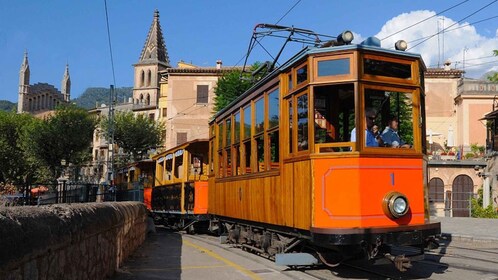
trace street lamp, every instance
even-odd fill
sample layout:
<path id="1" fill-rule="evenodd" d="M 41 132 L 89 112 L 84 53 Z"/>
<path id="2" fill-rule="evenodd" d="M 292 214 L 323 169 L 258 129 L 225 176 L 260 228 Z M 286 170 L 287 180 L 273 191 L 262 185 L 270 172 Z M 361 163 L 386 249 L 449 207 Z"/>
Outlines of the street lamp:
<path id="1" fill-rule="evenodd" d="M 65 177 L 65 171 L 66 161 L 67 160 L 63 159 L 61 161 L 62 170 L 61 175 L 58 179 L 57 177 L 58 187 L 58 191 L 56 199 L 56 203 L 60 202 L 59 201 L 60 192 L 62 191 L 62 203 L 65 203 L 66 201 L 66 183 L 67 181 Z"/>

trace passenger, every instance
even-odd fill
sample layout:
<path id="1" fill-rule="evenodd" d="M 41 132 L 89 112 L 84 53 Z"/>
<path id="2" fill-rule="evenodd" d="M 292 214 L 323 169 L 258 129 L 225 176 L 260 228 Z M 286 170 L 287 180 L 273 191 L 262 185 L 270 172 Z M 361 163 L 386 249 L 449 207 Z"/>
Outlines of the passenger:
<path id="1" fill-rule="evenodd" d="M 370 108 L 366 108 L 365 111 L 365 124 L 366 130 L 365 128 L 366 146 L 369 147 L 378 147 L 379 145 L 378 141 L 376 139 L 375 135 L 373 134 L 372 129 L 374 125 L 374 121 L 376 116 L 376 112 L 374 109 Z M 356 142 L 356 128 L 352 128 L 354 129 L 351 132 L 351 137 L 350 141 L 352 142 Z"/>
<path id="2" fill-rule="evenodd" d="M 388 125 L 384 130 L 381 135 L 381 137 L 386 146 L 396 148 L 410 148 L 411 146 L 403 141 L 398 134 L 398 128 L 399 124 L 397 118 L 393 117 L 389 119 Z"/>

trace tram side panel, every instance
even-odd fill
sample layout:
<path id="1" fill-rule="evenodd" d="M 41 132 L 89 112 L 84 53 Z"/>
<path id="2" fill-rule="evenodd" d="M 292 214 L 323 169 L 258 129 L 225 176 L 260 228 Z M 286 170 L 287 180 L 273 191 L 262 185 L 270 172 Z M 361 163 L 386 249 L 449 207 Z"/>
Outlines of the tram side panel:
<path id="1" fill-rule="evenodd" d="M 215 201 L 210 200 L 209 213 L 232 218 L 282 226 L 293 227 L 295 219 L 300 224 L 309 224 L 310 218 L 310 198 L 309 177 L 304 176 L 299 180 L 301 193 L 293 193 L 294 186 L 292 183 L 294 179 L 289 180 L 290 175 L 284 177 L 285 182 L 282 182 L 281 176 L 265 176 L 267 177 L 254 178 L 242 180 L 233 180 L 226 182 L 217 182 L 213 188 L 209 188 L 210 197 L 214 197 Z M 298 210 L 299 214 L 297 218 L 292 215 Z M 294 200 L 299 200 L 298 204 L 294 205 Z M 306 193 L 307 197 L 301 197 Z M 295 168 L 291 166 L 286 168 Z"/>

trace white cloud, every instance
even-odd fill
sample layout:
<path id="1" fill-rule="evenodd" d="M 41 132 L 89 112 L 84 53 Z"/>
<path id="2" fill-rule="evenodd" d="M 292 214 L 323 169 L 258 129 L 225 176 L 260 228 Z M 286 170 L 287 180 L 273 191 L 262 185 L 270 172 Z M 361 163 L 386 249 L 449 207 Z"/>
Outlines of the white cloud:
<path id="1" fill-rule="evenodd" d="M 475 28 L 467 23 L 458 24 L 453 19 L 441 16 L 437 16 L 388 38 L 382 40 L 382 47 L 391 48 L 397 40 L 403 39 L 408 42 L 408 47 L 410 52 L 420 53 L 428 67 L 437 67 L 438 61 L 441 67 L 448 58 L 452 63 L 452 68 L 463 69 L 464 49 L 465 51 L 465 69 L 468 77 L 479 77 L 484 73 L 498 66 L 498 57 L 490 57 L 493 50 L 498 49 L 498 30 L 496 31 L 497 36 L 493 38 L 486 37 L 478 34 Z M 434 11 L 421 10 L 401 14 L 386 22 L 379 33 L 374 36 L 382 39 L 402 29 L 420 21 L 435 15 Z M 439 35 L 435 35 L 438 31 L 443 29 L 443 25 L 447 30 Z M 433 37 L 422 43 L 421 38 L 425 38 L 433 35 Z"/>

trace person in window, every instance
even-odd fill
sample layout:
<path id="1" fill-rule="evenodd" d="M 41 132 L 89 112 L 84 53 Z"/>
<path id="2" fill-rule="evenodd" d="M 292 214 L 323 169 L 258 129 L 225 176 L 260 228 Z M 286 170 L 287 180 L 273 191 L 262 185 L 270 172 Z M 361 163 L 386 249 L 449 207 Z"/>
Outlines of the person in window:
<path id="1" fill-rule="evenodd" d="M 382 140 L 386 146 L 396 148 L 410 148 L 410 145 L 406 143 L 402 140 L 398 134 L 398 129 L 399 125 L 398 120 L 394 117 L 393 117 L 389 119 L 388 124 L 384 130 L 381 135 Z"/>
<path id="2" fill-rule="evenodd" d="M 366 108 L 365 111 L 365 124 L 366 130 L 365 128 L 366 146 L 369 147 L 378 147 L 379 143 L 376 138 L 372 131 L 372 129 L 374 125 L 374 121 L 376 117 L 376 112 L 374 109 L 370 108 Z M 352 128 L 354 129 L 351 132 L 351 137 L 350 141 L 352 142 L 356 142 L 356 128 Z"/>

